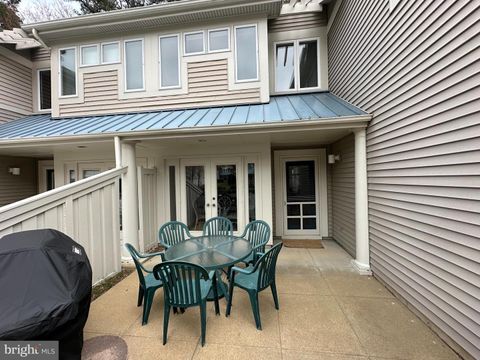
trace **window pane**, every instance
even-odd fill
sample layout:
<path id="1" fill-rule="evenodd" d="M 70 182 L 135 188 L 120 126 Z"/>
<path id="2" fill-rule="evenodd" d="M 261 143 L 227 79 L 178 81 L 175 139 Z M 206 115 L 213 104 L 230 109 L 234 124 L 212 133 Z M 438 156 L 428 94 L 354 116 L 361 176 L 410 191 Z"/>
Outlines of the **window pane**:
<path id="1" fill-rule="evenodd" d="M 177 220 L 176 215 L 176 179 L 175 166 L 169 166 L 169 182 L 170 204 L 170 220 L 173 221 Z"/>
<path id="2" fill-rule="evenodd" d="M 160 63 L 161 83 L 161 87 L 177 86 L 180 84 L 179 73 L 179 66 L 178 43 L 178 36 L 173 36 L 169 37 L 160 38 Z"/>
<path id="3" fill-rule="evenodd" d="M 251 80 L 257 78 L 257 44 L 256 27 L 253 26 L 238 28 L 235 30 L 236 42 L 236 58 L 237 76 L 237 80 Z"/>
<path id="4" fill-rule="evenodd" d="M 276 50 L 276 91 L 285 91 L 291 89 L 295 89 L 294 52 L 294 46 L 293 42 L 288 44 L 281 44 L 277 45 Z"/>
<path id="5" fill-rule="evenodd" d="M 76 95 L 76 51 L 73 47 L 72 49 L 68 49 L 60 50 L 61 82 L 61 95 L 64 96 L 72 95 Z"/>
<path id="6" fill-rule="evenodd" d="M 290 230 L 302 229 L 301 228 L 300 218 L 288 218 L 287 221 L 287 228 Z"/>
<path id="7" fill-rule="evenodd" d="M 98 174 L 101 172 L 99 170 L 95 170 L 91 169 L 93 170 L 83 170 L 83 178 L 87 178 Z"/>
<path id="8" fill-rule="evenodd" d="M 303 218 L 303 229 L 308 230 L 316 229 L 316 218 Z"/>
<path id="9" fill-rule="evenodd" d="M 232 221 L 234 231 L 237 231 L 237 188 L 236 165 L 216 165 L 217 180 L 218 211 L 218 216 L 226 217 Z"/>
<path id="10" fill-rule="evenodd" d="M 286 165 L 287 198 L 287 202 L 315 202 L 315 165 L 314 161 L 295 161 L 291 162 L 287 162 Z"/>
<path id="11" fill-rule="evenodd" d="M 55 181 L 54 170 L 52 169 L 47 169 L 46 172 L 46 181 L 47 191 L 51 190 L 55 188 Z"/>
<path id="12" fill-rule="evenodd" d="M 126 82 L 126 89 L 129 90 L 143 89 L 143 45 L 141 40 L 125 42 Z"/>
<path id="13" fill-rule="evenodd" d="M 118 62 L 120 61 L 119 50 L 119 44 L 117 43 L 113 43 L 111 44 L 106 44 L 102 45 L 102 62 L 105 63 L 113 63 Z"/>
<path id="14" fill-rule="evenodd" d="M 256 218 L 255 203 L 255 164 L 253 163 L 249 163 L 248 166 L 248 195 L 249 217 L 249 222 L 254 221 Z"/>
<path id="15" fill-rule="evenodd" d="M 314 41 L 303 41 L 299 42 L 299 58 L 300 80 L 300 88 L 318 87 L 318 76 L 317 41 L 313 40 Z"/>
<path id="16" fill-rule="evenodd" d="M 291 204 L 287 205 L 287 216 L 300 216 L 300 205 L 298 204 L 289 205 Z"/>
<path id="17" fill-rule="evenodd" d="M 203 36 L 203 32 L 199 32 L 199 33 L 186 34 L 185 37 L 185 52 L 186 54 L 199 53 L 204 52 Z"/>
<path id="18" fill-rule="evenodd" d="M 82 47 L 81 50 L 81 64 L 84 65 L 94 65 L 98 64 L 98 51 L 97 46 L 93 45 L 95 46 Z"/>
<path id="19" fill-rule="evenodd" d="M 44 110 L 51 109 L 51 74 L 50 70 L 43 70 L 39 72 L 39 99 L 40 103 L 39 104 L 40 110 Z"/>
<path id="20" fill-rule="evenodd" d="M 187 214 L 187 223 L 189 230 L 202 230 L 205 219 L 205 170 L 203 166 L 185 166 L 186 188 Z"/>
<path id="21" fill-rule="evenodd" d="M 312 216 L 316 215 L 316 204 L 303 204 L 302 207 L 302 215 L 305 216 Z"/>
<path id="22" fill-rule="evenodd" d="M 226 29 L 222 30 L 218 30 L 210 31 L 209 34 L 209 50 L 211 51 L 228 50 L 229 47 L 228 30 Z"/>

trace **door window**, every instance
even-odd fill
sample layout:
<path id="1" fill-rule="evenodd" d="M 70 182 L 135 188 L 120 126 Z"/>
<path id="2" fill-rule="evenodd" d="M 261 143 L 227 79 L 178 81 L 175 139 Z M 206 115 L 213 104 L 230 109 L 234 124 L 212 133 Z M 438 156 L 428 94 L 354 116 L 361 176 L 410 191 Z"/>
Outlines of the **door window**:
<path id="1" fill-rule="evenodd" d="M 197 231 L 201 231 L 206 218 L 205 209 L 205 166 L 185 166 L 185 186 L 186 198 L 187 220 L 187 225 L 190 230 Z"/>
<path id="2" fill-rule="evenodd" d="M 230 165 L 216 165 L 216 175 L 217 197 L 218 197 L 217 204 L 217 216 L 221 216 L 230 219 L 233 224 L 233 230 L 236 231 L 238 226 L 237 225 L 238 221 L 237 212 L 237 172 L 236 165 L 228 164 Z"/>

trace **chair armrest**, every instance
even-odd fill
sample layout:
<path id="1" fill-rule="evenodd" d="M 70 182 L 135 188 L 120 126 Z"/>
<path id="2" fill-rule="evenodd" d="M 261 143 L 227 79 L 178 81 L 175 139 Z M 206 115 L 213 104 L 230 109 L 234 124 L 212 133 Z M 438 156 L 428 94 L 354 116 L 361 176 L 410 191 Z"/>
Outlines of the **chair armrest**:
<path id="1" fill-rule="evenodd" d="M 245 274 L 250 274 L 254 271 L 252 269 L 248 269 L 248 270 L 243 268 L 237 267 L 232 267 L 231 269 L 231 273 L 236 272 L 242 273 Z"/>
<path id="2" fill-rule="evenodd" d="M 264 255 L 266 253 L 262 252 L 257 252 L 256 255 L 260 257 Z"/>

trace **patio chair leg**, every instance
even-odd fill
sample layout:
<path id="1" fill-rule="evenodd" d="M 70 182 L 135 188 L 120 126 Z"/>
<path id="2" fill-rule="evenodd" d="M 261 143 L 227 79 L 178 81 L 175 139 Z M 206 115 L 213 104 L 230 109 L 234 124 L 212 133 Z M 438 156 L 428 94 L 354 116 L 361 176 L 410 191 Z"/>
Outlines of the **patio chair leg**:
<path id="1" fill-rule="evenodd" d="M 144 290 L 142 286 L 140 284 L 139 286 L 138 298 L 137 305 L 138 307 L 142 305 L 143 300 L 144 296 Z"/>
<path id="2" fill-rule="evenodd" d="M 201 343 L 202 347 L 203 347 L 205 343 L 206 331 L 206 300 L 205 300 L 200 303 L 201 323 Z"/>
<path id="3" fill-rule="evenodd" d="M 169 305 L 165 303 L 164 308 L 164 313 L 163 332 L 163 345 L 165 345 L 167 341 L 168 326 L 169 322 L 170 309 L 170 305 Z M 166 302 L 166 299 L 165 300 Z"/>
<path id="4" fill-rule="evenodd" d="M 226 316 L 227 318 L 230 314 L 232 303 L 233 293 L 234 283 L 234 279 L 232 279 L 230 280 L 229 289 L 229 298 L 227 302 L 226 312 Z"/>
<path id="5" fill-rule="evenodd" d="M 229 295 L 228 290 L 225 285 L 221 278 L 221 273 L 216 273 L 218 284 L 221 289 L 221 290 L 224 294 L 226 300 L 228 303 L 229 297 Z"/>
<path id="6" fill-rule="evenodd" d="M 144 296 L 144 301 L 143 314 L 142 325 L 143 325 L 147 324 L 149 315 L 151 308 L 153 300 L 154 295 L 154 291 L 147 291 Z"/>
<path id="7" fill-rule="evenodd" d="M 212 285 L 214 298 L 215 312 L 216 315 L 220 315 L 219 305 L 218 292 L 217 285 L 217 281 L 216 276 L 213 276 L 213 280 Z"/>
<path id="8" fill-rule="evenodd" d="M 257 329 L 262 331 L 260 316 L 259 307 L 258 296 L 258 292 L 254 291 L 248 291 L 249 294 L 251 305 L 253 312 Z"/>
<path id="9" fill-rule="evenodd" d="M 276 284 L 275 281 L 273 281 L 270 287 L 271 287 L 271 289 L 275 305 L 276 310 L 279 310 L 279 305 L 277 292 L 276 288 Z"/>

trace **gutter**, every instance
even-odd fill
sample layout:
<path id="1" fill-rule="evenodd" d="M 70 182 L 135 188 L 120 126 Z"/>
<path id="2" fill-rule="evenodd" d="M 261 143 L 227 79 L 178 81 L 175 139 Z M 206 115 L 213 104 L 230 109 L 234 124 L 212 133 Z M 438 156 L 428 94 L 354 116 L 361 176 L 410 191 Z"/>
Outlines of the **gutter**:
<path id="1" fill-rule="evenodd" d="M 42 46 L 43 47 L 47 49 L 50 49 L 40 37 L 36 29 L 34 28 L 32 28 L 32 34 L 33 36 Z"/>

